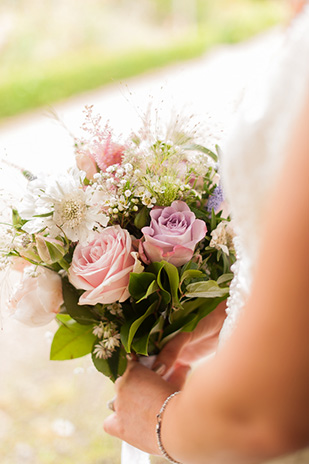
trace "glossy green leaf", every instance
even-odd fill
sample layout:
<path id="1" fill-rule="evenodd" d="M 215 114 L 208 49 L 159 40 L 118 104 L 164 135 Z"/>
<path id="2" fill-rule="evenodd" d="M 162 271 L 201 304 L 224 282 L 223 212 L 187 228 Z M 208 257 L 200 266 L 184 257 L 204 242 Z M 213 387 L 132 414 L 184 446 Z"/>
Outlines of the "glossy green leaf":
<path id="1" fill-rule="evenodd" d="M 64 303 L 65 308 L 68 314 L 74 319 L 78 322 L 83 325 L 88 325 L 93 324 L 98 322 L 99 318 L 94 311 L 93 307 L 84 305 L 78 305 L 79 295 L 76 289 L 69 282 L 65 277 L 62 281 L 62 287 Z"/>
<path id="2" fill-rule="evenodd" d="M 165 271 L 168 277 L 170 289 L 170 291 L 172 299 L 172 304 L 174 308 L 181 308 L 181 305 L 179 301 L 178 291 L 179 289 L 179 274 L 177 268 L 173 265 L 167 262 L 164 262 L 164 266 L 161 269 L 158 274 L 157 280 L 159 285 L 161 289 L 166 291 L 163 286 L 162 281 L 162 272 Z"/>
<path id="3" fill-rule="evenodd" d="M 131 352 L 131 345 L 134 337 L 137 331 L 141 325 L 148 316 L 154 312 L 158 304 L 157 300 L 156 302 L 152 303 L 144 314 L 134 321 L 127 321 L 121 328 L 121 339 L 122 343 L 126 350 L 128 354 L 129 353 Z"/>
<path id="4" fill-rule="evenodd" d="M 203 220 L 205 222 L 209 220 L 209 215 L 208 211 L 205 210 L 205 211 L 199 209 L 191 206 L 190 208 L 193 213 L 194 213 L 197 218 Z"/>
<path id="5" fill-rule="evenodd" d="M 96 339 L 92 332 L 94 326 L 87 326 L 76 323 L 78 322 L 74 322 L 70 325 L 61 325 L 56 333 L 55 333 L 51 347 L 50 358 L 52 360 L 64 360 L 76 358 L 86 355 L 92 351 L 93 344 Z"/>
<path id="6" fill-rule="evenodd" d="M 234 275 L 233 273 L 226 273 L 222 275 L 217 279 L 218 286 L 219 285 L 220 285 L 224 283 L 230 282 L 233 279 Z"/>
<path id="7" fill-rule="evenodd" d="M 216 281 L 211 280 L 204 282 L 196 282 L 188 285 L 187 290 L 186 297 L 191 298 L 199 297 L 208 298 L 214 298 L 227 296 L 229 292 L 229 287 L 222 288 L 218 285 Z"/>
<path id="8" fill-rule="evenodd" d="M 195 329 L 199 321 L 205 317 L 217 308 L 218 304 L 225 300 L 225 296 L 221 298 L 216 298 L 204 299 L 204 303 L 200 305 L 194 318 L 183 326 L 182 331 L 186 332 L 190 332 Z"/>
<path id="9" fill-rule="evenodd" d="M 202 277 L 206 275 L 201 271 L 192 269 L 190 269 L 185 271 L 184 271 L 182 275 L 181 274 L 181 279 L 180 284 L 181 284 L 187 279 L 192 279 Z"/>
<path id="10" fill-rule="evenodd" d="M 71 325 L 74 321 L 71 317 L 70 315 L 66 314 L 58 313 L 56 316 L 56 320 L 58 320 L 61 324 L 66 325 Z"/>
<path id="11" fill-rule="evenodd" d="M 106 376 L 110 378 L 114 383 L 119 376 L 123 375 L 125 371 L 127 364 L 126 353 L 122 346 L 112 353 L 112 356 L 106 360 L 98 358 L 92 353 L 92 360 L 94 365 L 98 371 L 102 373 Z"/>
<path id="12" fill-rule="evenodd" d="M 197 310 L 201 305 L 205 303 L 205 298 L 196 298 L 193 300 L 189 300 L 185 301 L 182 305 L 182 310 L 173 312 L 170 316 L 170 320 L 172 323 L 183 319 L 189 314 Z"/>
<path id="13" fill-rule="evenodd" d="M 138 229 L 142 229 L 142 228 L 150 223 L 150 219 L 149 208 L 148 209 L 145 205 L 136 215 L 134 220 L 134 224 Z"/>
<path id="14" fill-rule="evenodd" d="M 143 272 L 141 273 L 131 273 L 130 275 L 129 286 L 129 292 L 132 297 L 136 300 L 139 300 L 143 298 L 147 292 L 148 289 L 151 283 L 155 280 L 156 280 L 156 276 L 152 273 L 148 272 Z"/>
<path id="15" fill-rule="evenodd" d="M 145 295 L 139 300 L 138 299 L 137 303 L 141 302 L 141 301 L 146 299 L 151 295 L 159 290 L 161 290 L 160 289 L 156 281 L 157 280 L 153 280 L 149 286 L 147 290 Z"/>
<path id="16" fill-rule="evenodd" d="M 155 326 L 157 322 L 154 318 L 148 317 L 141 326 L 140 329 L 143 333 L 143 335 L 138 338 L 133 340 L 132 345 L 132 349 L 138 354 L 147 356 L 149 354 L 148 349 L 149 342 L 153 327 L 155 327 Z"/>

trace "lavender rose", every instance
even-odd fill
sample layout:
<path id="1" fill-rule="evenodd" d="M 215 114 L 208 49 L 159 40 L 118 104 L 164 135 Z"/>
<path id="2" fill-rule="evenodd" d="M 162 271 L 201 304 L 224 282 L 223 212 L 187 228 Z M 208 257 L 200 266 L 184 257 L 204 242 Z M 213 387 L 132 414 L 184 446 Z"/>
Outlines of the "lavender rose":
<path id="1" fill-rule="evenodd" d="M 79 300 L 79 304 L 87 304 L 94 305 L 98 303 L 106 304 L 110 304 L 117 301 L 122 302 L 126 300 L 130 295 L 128 290 L 129 278 L 131 272 L 142 272 L 143 267 L 137 257 L 137 253 L 133 251 L 131 237 L 127 230 L 122 229 L 119 225 L 105 228 L 101 233 L 97 233 L 95 240 L 86 245 L 78 244 L 73 253 L 72 263 L 69 270 L 69 281 L 78 289 L 82 289 L 86 290 L 81 296 Z"/>
<path id="2" fill-rule="evenodd" d="M 193 255 L 196 244 L 204 238 L 207 230 L 205 222 L 196 218 L 194 213 L 190 209 L 187 204 L 181 201 L 174 201 L 170 207 L 161 207 L 155 208 L 150 212 L 151 220 L 150 226 L 142 229 L 144 236 L 144 241 L 141 242 L 142 251 L 141 255 L 145 262 L 159 262 L 164 260 L 169 262 L 177 267 L 189 262 Z"/>

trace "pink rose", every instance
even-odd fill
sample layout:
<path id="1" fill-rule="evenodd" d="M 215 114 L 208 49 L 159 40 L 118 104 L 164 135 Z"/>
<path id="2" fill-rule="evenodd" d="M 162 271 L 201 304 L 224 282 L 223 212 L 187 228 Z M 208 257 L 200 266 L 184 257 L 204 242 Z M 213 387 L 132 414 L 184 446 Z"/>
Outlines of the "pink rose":
<path id="1" fill-rule="evenodd" d="M 60 307 L 63 303 L 62 288 L 61 278 L 57 273 L 42 267 L 37 268 L 32 265 L 24 266 L 20 282 L 11 297 L 9 302 L 9 306 L 14 318 L 27 325 L 32 326 L 41 326 L 49 323 L 59 311 Z"/>
<path id="2" fill-rule="evenodd" d="M 196 244 L 204 238 L 207 230 L 205 222 L 196 218 L 194 213 L 190 209 L 187 204 L 181 201 L 174 201 L 170 207 L 161 207 L 155 208 L 150 212 L 151 219 L 151 223 L 149 227 L 141 228 L 144 235 L 144 239 L 141 243 L 145 257 L 143 256 L 145 262 L 158 262 L 165 260 L 178 267 L 190 261 L 193 255 Z"/>
<path id="3" fill-rule="evenodd" d="M 78 244 L 74 251 L 72 262 L 69 272 L 69 280 L 76 288 L 86 290 L 81 296 L 79 300 L 79 305 L 87 304 L 94 305 L 98 303 L 107 304 L 113 303 L 117 301 L 122 302 L 126 300 L 130 295 L 128 290 L 129 278 L 131 272 L 141 272 L 143 268 L 137 257 L 137 253 L 132 251 L 132 241 L 129 232 L 124 230 L 119 226 L 111 226 L 98 233 L 96 239 L 87 245 Z"/>

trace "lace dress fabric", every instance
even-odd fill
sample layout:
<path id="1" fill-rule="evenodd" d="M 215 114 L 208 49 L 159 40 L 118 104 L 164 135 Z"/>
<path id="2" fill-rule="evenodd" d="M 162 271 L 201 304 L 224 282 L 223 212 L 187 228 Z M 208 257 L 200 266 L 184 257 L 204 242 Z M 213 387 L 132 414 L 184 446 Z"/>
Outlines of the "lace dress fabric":
<path id="1" fill-rule="evenodd" d="M 308 4 L 302 14 L 293 21 L 289 28 L 282 36 L 282 41 L 267 73 L 245 97 L 237 122 L 231 133 L 223 150 L 222 171 L 222 179 L 226 196 L 230 205 L 237 236 L 235 246 L 238 259 L 234 265 L 235 276 L 231 286 L 231 292 L 227 307 L 227 317 L 220 335 L 221 344 L 229 337 L 237 325 L 250 291 L 252 276 L 258 252 L 264 213 L 268 199 L 284 161 L 285 148 L 305 99 L 309 92 L 309 6 Z M 273 461 L 272 464 L 302 464 L 309 463 L 309 448 L 290 456 Z"/>

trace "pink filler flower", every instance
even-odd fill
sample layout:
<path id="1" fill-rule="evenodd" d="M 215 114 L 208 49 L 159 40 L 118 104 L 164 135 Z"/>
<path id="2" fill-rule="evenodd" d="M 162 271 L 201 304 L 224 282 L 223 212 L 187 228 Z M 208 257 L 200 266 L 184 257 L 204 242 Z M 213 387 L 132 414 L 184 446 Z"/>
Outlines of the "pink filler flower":
<path id="1" fill-rule="evenodd" d="M 111 139 L 112 135 L 109 131 L 104 140 L 96 141 L 87 148 L 88 149 L 81 150 L 77 153 L 76 158 L 77 167 L 82 170 L 86 172 L 86 175 L 89 180 L 93 178 L 94 174 L 98 171 L 97 166 L 101 171 L 105 172 L 108 167 L 115 164 L 121 164 L 123 154 L 125 147 L 112 141 Z"/>

